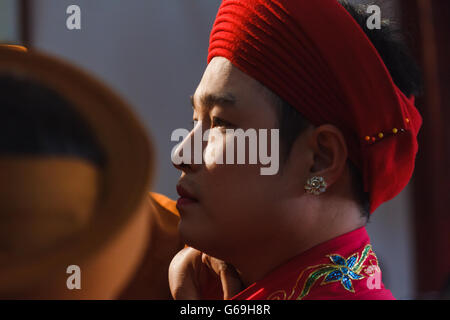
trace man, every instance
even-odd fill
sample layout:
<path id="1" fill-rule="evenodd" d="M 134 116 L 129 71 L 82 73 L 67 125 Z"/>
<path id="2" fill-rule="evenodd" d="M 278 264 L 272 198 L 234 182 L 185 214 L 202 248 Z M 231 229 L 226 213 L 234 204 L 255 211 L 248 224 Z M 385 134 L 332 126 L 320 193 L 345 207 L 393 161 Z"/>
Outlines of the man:
<path id="1" fill-rule="evenodd" d="M 182 171 L 178 187 L 181 237 L 193 248 L 185 248 L 172 261 L 169 272 L 171 291 L 175 298 L 233 297 L 237 299 L 393 299 L 392 293 L 383 286 L 377 259 L 364 226 L 370 215 L 380 204 L 395 197 L 410 180 L 418 147 L 416 138 L 422 121 L 411 97 L 419 87 L 417 68 L 401 47 L 390 39 L 389 27 L 384 24 L 381 31 L 369 31 L 365 25 L 368 17 L 347 4 L 341 4 L 334 0 L 313 1 L 301 0 L 223 0 L 211 34 L 207 68 L 193 98 L 194 120 L 198 121 L 191 133 L 179 147 L 180 151 L 194 139 L 195 134 L 209 129 L 224 140 L 203 142 L 203 151 L 208 154 L 212 148 L 222 150 L 224 142 L 235 138 L 229 136 L 227 129 L 279 129 L 281 140 L 281 163 L 279 172 L 271 176 L 260 175 L 261 165 L 220 164 L 208 162 L 204 164 L 180 163 L 175 166 Z"/>

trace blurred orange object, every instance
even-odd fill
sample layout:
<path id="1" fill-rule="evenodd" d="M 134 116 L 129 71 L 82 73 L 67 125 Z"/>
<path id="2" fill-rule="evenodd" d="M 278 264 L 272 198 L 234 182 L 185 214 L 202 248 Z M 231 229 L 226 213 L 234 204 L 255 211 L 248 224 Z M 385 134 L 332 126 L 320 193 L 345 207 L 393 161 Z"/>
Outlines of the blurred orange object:
<path id="1" fill-rule="evenodd" d="M 19 45 L 4 44 L 0 44 L 0 47 L 3 47 L 7 49 L 10 49 L 23 52 L 27 52 L 29 50 L 26 47 Z"/>
<path id="2" fill-rule="evenodd" d="M 10 46 L 0 46 L 0 74 L 15 74 L 32 79 L 60 94 L 72 104 L 83 119 L 92 129 L 106 155 L 106 165 L 101 169 L 96 169 L 76 159 L 15 156 L 10 157 L 0 156 L 0 176 L 5 177 L 0 182 L 0 191 L 3 196 L 0 206 L 0 298 L 17 299 L 115 299 L 129 283 L 144 258 L 149 241 L 151 211 L 148 192 L 153 174 L 153 151 L 145 130 L 125 102 L 101 83 L 82 71 L 60 60 L 35 52 L 14 49 Z M 68 289 L 67 282 L 68 277 L 67 268 L 72 265 L 79 266 L 81 271 L 81 289 Z M 4 249 L 9 245 L 14 248 L 13 254 Z"/>

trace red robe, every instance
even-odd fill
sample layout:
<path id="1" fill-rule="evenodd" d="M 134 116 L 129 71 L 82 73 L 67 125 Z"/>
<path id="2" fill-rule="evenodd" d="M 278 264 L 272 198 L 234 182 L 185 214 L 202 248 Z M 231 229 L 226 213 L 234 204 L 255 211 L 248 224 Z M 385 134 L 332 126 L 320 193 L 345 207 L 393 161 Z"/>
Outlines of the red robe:
<path id="1" fill-rule="evenodd" d="M 263 279 L 255 283 L 234 297 L 233 300 L 329 300 L 347 299 L 352 300 L 393 300 L 394 298 L 390 291 L 386 289 L 381 281 L 381 273 L 376 255 L 372 250 L 369 237 L 364 226 L 358 229 L 318 245 L 304 252 L 270 273 Z"/>

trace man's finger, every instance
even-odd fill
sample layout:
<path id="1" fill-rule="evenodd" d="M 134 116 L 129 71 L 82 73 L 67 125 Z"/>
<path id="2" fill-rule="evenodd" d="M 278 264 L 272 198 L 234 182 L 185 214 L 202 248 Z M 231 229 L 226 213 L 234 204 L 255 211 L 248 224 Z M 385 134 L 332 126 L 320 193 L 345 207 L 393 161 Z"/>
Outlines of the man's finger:
<path id="1" fill-rule="evenodd" d="M 195 300 L 200 299 L 200 295 L 196 277 L 196 272 L 194 266 L 196 260 L 200 260 L 201 256 L 200 252 L 192 248 L 186 248 L 182 250 L 173 258 L 169 267 L 169 286 L 173 298 L 179 300 Z"/>
<path id="2" fill-rule="evenodd" d="M 225 262 L 216 258 L 210 257 L 209 255 L 203 254 L 202 257 L 202 262 L 208 266 L 211 269 L 219 276 L 221 281 L 224 299 L 226 300 L 230 299 L 241 291 L 244 287 L 239 275 L 236 270 L 232 265 Z"/>

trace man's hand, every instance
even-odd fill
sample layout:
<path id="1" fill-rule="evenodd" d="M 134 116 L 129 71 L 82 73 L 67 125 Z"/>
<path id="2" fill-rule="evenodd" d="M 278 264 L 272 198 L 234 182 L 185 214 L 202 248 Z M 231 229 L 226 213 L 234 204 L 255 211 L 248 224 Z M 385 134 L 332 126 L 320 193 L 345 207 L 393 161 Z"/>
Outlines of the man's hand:
<path id="1" fill-rule="evenodd" d="M 173 259 L 169 268 L 169 285 L 173 299 L 184 300 L 212 299 L 219 300 L 226 300 L 231 298 L 243 289 L 243 285 L 234 267 L 221 260 L 211 257 L 195 249 L 189 247 L 180 251 Z"/>

